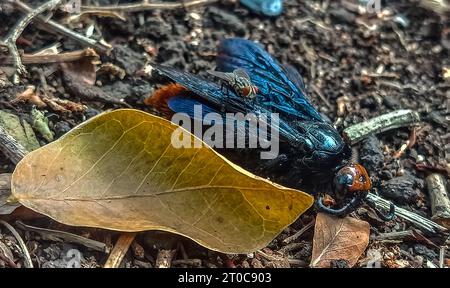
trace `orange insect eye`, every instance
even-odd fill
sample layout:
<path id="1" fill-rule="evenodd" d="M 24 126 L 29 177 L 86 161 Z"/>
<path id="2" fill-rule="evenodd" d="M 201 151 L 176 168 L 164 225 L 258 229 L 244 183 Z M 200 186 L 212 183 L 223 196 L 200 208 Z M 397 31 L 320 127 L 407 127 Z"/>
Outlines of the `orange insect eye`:
<path id="1" fill-rule="evenodd" d="M 251 88 L 249 87 L 244 87 L 242 90 L 242 95 L 244 96 L 248 96 L 250 94 L 251 90 Z"/>

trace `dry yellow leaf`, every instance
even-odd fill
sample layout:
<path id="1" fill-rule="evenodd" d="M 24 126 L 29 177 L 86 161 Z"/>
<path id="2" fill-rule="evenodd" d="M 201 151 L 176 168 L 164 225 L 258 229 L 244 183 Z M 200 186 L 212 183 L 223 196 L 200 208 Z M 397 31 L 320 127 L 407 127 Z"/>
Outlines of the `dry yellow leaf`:
<path id="1" fill-rule="evenodd" d="M 312 205 L 313 197 L 300 191 L 283 187 L 256 176 L 231 163 L 209 147 L 176 149 L 171 144 L 171 133 L 179 127 L 164 119 L 138 110 L 122 109 L 99 115 L 80 125 L 58 140 L 28 154 L 17 166 L 12 178 L 12 194 L 24 205 L 67 225 L 97 227 L 122 231 L 163 230 L 183 235 L 210 249 L 231 253 L 247 253 L 264 247 L 281 231 Z"/>

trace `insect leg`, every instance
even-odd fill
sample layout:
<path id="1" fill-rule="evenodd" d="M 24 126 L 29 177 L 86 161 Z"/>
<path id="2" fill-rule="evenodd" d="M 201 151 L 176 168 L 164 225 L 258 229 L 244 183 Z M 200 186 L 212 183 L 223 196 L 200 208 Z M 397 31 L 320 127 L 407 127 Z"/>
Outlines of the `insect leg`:
<path id="1" fill-rule="evenodd" d="M 228 102 L 229 92 L 229 91 L 224 82 L 222 80 L 221 82 L 221 91 L 225 96 L 224 100 L 222 101 L 221 108 L 221 112 L 224 113 L 226 112 L 226 109 L 225 102 Z"/>
<path id="2" fill-rule="evenodd" d="M 389 221 L 393 219 L 395 215 L 395 205 L 392 203 L 390 203 L 390 208 L 388 213 L 386 214 L 383 210 L 383 213 L 377 206 L 375 202 L 366 198 L 365 201 L 365 203 L 375 211 L 378 216 L 379 217 L 384 221 Z"/>
<path id="3" fill-rule="evenodd" d="M 318 212 L 324 212 L 328 214 L 333 215 L 340 217 L 344 217 L 355 210 L 359 205 L 362 201 L 362 199 L 360 196 L 356 195 L 346 204 L 341 208 L 339 209 L 335 209 L 328 207 L 323 204 L 323 196 L 320 196 L 316 199 L 315 204 L 316 210 L 318 210 Z"/>

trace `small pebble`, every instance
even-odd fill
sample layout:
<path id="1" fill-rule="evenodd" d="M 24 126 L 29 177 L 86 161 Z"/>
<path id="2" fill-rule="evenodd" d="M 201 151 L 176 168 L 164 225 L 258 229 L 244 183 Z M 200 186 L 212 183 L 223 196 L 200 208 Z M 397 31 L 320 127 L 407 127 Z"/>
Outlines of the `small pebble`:
<path id="1" fill-rule="evenodd" d="M 417 163 L 421 163 L 425 161 L 425 157 L 423 155 L 419 154 L 418 156 L 417 154 L 416 161 Z"/>
<path id="2" fill-rule="evenodd" d="M 410 204 L 415 202 L 419 198 L 419 193 L 417 187 L 421 186 L 421 180 L 409 173 L 406 173 L 400 177 L 396 177 L 382 183 L 380 189 L 380 193 L 387 198 L 397 201 L 401 204 Z"/>

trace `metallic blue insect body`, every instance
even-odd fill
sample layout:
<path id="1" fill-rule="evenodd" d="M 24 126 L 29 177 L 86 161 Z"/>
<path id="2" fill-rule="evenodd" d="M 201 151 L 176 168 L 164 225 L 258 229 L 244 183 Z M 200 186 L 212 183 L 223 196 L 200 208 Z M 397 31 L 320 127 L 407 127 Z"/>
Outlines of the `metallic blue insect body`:
<path id="1" fill-rule="evenodd" d="M 283 66 L 257 43 L 243 39 L 235 38 L 223 40 L 220 44 L 216 61 L 217 70 L 223 72 L 232 72 L 238 69 L 244 69 L 249 76 L 252 84 L 259 88 L 255 98 L 251 102 L 239 95 L 232 89 L 224 90 L 220 84 L 193 74 L 157 64 L 152 65 L 157 71 L 185 88 L 184 92 L 166 98 L 167 106 L 172 112 L 182 112 L 194 117 L 194 105 L 202 105 L 204 113 L 215 112 L 225 117 L 225 113 L 255 113 L 256 115 L 274 113 L 279 114 L 279 124 L 276 128 L 279 132 L 281 144 L 284 148 L 280 157 L 283 162 L 287 162 L 283 173 L 292 175 L 303 183 L 314 182 L 314 184 L 335 182 L 340 191 L 334 195 L 343 207 L 337 210 L 324 207 L 320 197 L 319 208 L 333 214 L 345 215 L 352 211 L 363 202 L 371 186 L 367 173 L 361 165 L 350 163 L 351 149 L 343 140 L 336 129 L 326 122 L 308 100 L 306 95 L 305 86 L 297 70 L 291 66 Z M 393 208 L 391 207 L 390 215 L 378 214 L 385 219 L 393 218 Z M 338 179 L 348 179 L 345 185 L 339 184 Z"/>
<path id="2" fill-rule="evenodd" d="M 291 147 L 295 147 L 297 161 L 301 164 L 297 169 L 306 171 L 310 174 L 332 174 L 336 168 L 350 157 L 350 150 L 339 134 L 330 124 L 325 122 L 321 116 L 306 98 L 305 87 L 298 72 L 291 67 L 285 68 L 259 45 L 251 41 L 237 38 L 224 40 L 220 45 L 217 58 L 217 70 L 224 72 L 231 72 L 238 68 L 244 69 L 248 72 L 251 82 L 260 89 L 254 101 L 250 102 L 238 95 L 231 89 L 225 92 L 219 84 L 202 78 L 196 75 L 155 64 L 154 67 L 164 75 L 195 93 L 196 97 L 182 95 L 169 99 L 168 106 L 172 111 L 188 113 L 193 118 L 194 104 L 202 104 L 204 113 L 213 112 L 221 114 L 225 112 L 242 113 L 255 112 L 261 114 L 278 113 L 280 118 L 279 130 L 281 141 L 289 143 Z"/>
<path id="3" fill-rule="evenodd" d="M 277 16 L 281 14 L 283 9 L 283 0 L 240 0 L 241 3 L 246 6 L 253 11 L 257 13 L 261 13 L 268 16 Z"/>

